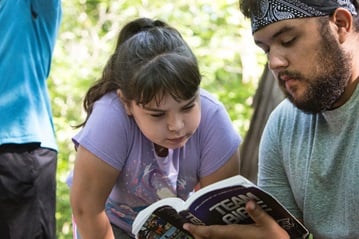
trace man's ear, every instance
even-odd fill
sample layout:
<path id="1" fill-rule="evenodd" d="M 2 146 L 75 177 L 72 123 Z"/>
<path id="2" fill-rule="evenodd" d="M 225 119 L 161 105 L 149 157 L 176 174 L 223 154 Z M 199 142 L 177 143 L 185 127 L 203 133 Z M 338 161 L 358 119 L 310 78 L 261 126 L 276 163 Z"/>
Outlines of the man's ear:
<path id="1" fill-rule="evenodd" d="M 350 32 L 353 31 L 353 18 L 351 14 L 347 9 L 343 8 L 337 8 L 331 18 L 333 22 L 336 26 L 336 30 L 338 35 L 338 39 L 340 43 L 342 43 L 346 40 L 349 35 Z"/>
<path id="2" fill-rule="evenodd" d="M 117 95 L 119 96 L 120 100 L 123 104 L 127 114 L 130 116 L 132 115 L 131 108 L 131 102 L 125 98 L 121 90 L 119 88 L 117 91 Z"/>

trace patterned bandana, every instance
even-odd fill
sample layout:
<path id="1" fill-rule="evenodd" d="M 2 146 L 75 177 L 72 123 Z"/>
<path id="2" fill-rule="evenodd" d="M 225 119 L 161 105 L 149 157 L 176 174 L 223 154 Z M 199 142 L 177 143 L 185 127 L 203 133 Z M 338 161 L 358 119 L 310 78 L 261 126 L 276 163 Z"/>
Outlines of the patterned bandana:
<path id="1" fill-rule="evenodd" d="M 279 21 L 289 19 L 311 17 L 316 17 L 329 15 L 333 13 L 336 9 L 340 7 L 345 8 L 350 11 L 352 15 L 357 15 L 356 10 L 351 0 L 257 0 L 257 12 L 252 14 L 251 18 L 252 28 L 252 33 L 253 33 L 270 24 Z"/>

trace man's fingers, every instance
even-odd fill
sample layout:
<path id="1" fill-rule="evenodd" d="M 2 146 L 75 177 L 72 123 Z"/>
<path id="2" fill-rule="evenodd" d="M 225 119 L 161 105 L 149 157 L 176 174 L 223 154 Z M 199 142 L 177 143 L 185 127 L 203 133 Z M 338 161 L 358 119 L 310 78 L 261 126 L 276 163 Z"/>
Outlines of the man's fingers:
<path id="1" fill-rule="evenodd" d="M 208 237 L 206 230 L 203 230 L 201 226 L 196 226 L 192 224 L 188 223 L 185 223 L 183 226 L 183 228 L 189 232 L 193 235 L 196 235 L 196 239 L 203 238 L 203 239 Z"/>
<path id="2" fill-rule="evenodd" d="M 220 225 L 202 226 L 185 223 L 187 224 L 184 224 L 183 228 L 188 231 L 193 235 L 194 235 L 196 239 L 215 239 L 219 238 L 224 239 L 234 238 L 239 239 L 244 237 L 238 236 L 242 233 L 241 226 L 237 224 L 224 225 Z"/>
<path id="3" fill-rule="evenodd" d="M 255 224 L 243 224 L 241 225 L 237 224 L 223 225 L 201 226 L 191 224 L 187 223 L 182 227 L 196 237 L 194 239 L 216 239 L 220 238 L 222 239 L 263 238 L 283 238 L 288 239 L 289 237 L 286 231 L 278 225 L 272 217 L 268 214 L 258 205 L 254 201 L 250 201 L 246 203 L 246 209 L 249 215 L 253 220 Z"/>
<path id="4" fill-rule="evenodd" d="M 275 238 L 283 238 L 287 239 L 290 238 L 286 231 L 277 224 L 277 222 L 258 205 L 253 201 L 249 201 L 246 205 L 246 209 L 249 215 L 253 220 L 255 222 L 255 226 L 263 231 L 263 234 L 270 235 L 275 235 Z"/>
<path id="5" fill-rule="evenodd" d="M 273 223 L 274 222 L 271 216 L 270 216 L 259 206 L 253 201 L 249 201 L 246 205 L 246 209 L 249 215 L 255 223 L 255 224 L 260 225 L 265 225 L 269 223 Z"/>

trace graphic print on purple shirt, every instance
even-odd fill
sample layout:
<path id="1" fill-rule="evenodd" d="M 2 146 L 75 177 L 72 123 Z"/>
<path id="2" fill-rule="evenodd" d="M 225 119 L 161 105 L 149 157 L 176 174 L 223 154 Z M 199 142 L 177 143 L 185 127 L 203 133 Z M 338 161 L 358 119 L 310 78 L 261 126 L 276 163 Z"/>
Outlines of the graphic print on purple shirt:
<path id="1" fill-rule="evenodd" d="M 80 145 L 120 172 L 119 176 L 109 197 L 106 210 L 111 222 L 124 230 L 130 232 L 132 220 L 139 210 L 166 196 L 175 196 L 185 199 L 192 193 L 200 178 L 209 175 L 222 166 L 238 148 L 241 139 L 234 129 L 228 114 L 222 104 L 204 90 L 200 90 L 201 108 L 201 121 L 198 128 L 184 146 L 173 150 L 168 154 L 168 159 L 160 158 L 156 155 L 153 143 L 143 135 L 133 118 L 128 116 L 115 91 L 104 96 L 95 103 L 93 110 L 85 126 L 72 138 L 75 145 Z M 122 215 L 122 218 L 117 215 Z"/>

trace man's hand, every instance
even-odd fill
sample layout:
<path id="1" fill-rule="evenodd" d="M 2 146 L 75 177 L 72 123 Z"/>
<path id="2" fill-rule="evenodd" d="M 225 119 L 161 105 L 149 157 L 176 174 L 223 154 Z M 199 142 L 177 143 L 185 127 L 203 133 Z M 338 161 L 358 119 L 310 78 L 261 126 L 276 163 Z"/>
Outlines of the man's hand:
<path id="1" fill-rule="evenodd" d="M 184 225 L 184 229 L 188 231 L 197 239 L 264 239 L 288 239 L 290 238 L 286 231 L 277 224 L 274 219 L 270 216 L 259 206 L 253 201 L 249 201 L 246 205 L 246 209 L 249 215 L 253 220 L 255 224 L 243 225 L 236 224 L 226 225 L 199 226 L 187 223 Z"/>

